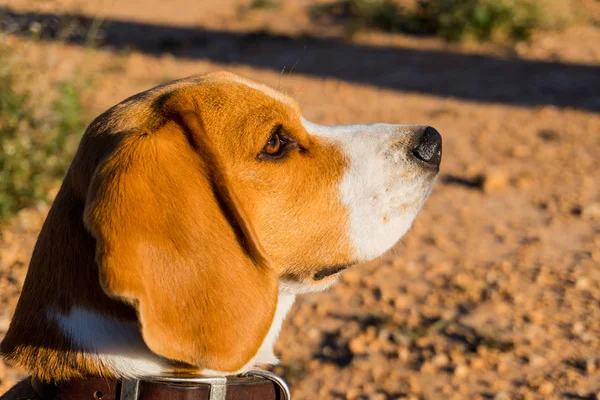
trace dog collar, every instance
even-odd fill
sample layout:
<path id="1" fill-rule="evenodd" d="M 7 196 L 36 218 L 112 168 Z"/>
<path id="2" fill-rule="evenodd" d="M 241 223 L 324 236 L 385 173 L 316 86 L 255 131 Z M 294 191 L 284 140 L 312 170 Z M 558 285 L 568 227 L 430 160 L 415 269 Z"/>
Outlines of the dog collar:
<path id="1" fill-rule="evenodd" d="M 75 379 L 60 383 L 44 383 L 34 378 L 30 378 L 32 386 L 40 400 L 48 400 L 59 399 L 63 400 L 80 399 L 111 400 L 153 400 L 172 399 L 201 400 L 291 400 L 291 395 L 286 383 L 282 378 L 270 372 L 253 370 L 239 376 L 225 377 L 192 377 L 158 376 L 147 377 L 139 380 L 129 379 L 106 379 L 97 377 L 85 379 Z"/>

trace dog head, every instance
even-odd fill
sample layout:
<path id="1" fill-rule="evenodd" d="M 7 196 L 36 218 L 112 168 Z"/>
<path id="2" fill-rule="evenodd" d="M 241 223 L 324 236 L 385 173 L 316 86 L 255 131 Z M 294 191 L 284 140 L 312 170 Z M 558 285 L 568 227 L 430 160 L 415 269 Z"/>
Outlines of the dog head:
<path id="1" fill-rule="evenodd" d="M 271 326 L 280 291 L 296 293 L 323 289 L 335 281 L 338 272 L 351 265 L 377 257 L 390 248 L 407 231 L 430 192 L 441 160 L 441 137 L 433 128 L 417 125 L 369 125 L 323 126 L 305 120 L 296 101 L 274 90 L 225 72 L 171 82 L 128 99 L 99 116 L 88 128 L 47 221 L 49 228 L 41 233 L 27 280 L 42 280 L 42 267 L 51 253 L 53 269 L 72 281 L 69 304 L 58 307 L 92 307 L 94 288 L 84 292 L 71 277 L 78 269 L 97 272 L 102 292 L 135 308 L 144 342 L 156 355 L 216 371 L 237 371 L 255 355 Z M 57 252 L 42 249 L 70 230 L 69 241 L 90 234 L 93 241 L 74 242 Z M 94 257 L 84 254 L 73 256 L 68 254 L 88 246 Z M 52 230 L 57 221 L 70 221 L 68 226 Z M 26 284 L 25 292 L 36 291 Z"/>

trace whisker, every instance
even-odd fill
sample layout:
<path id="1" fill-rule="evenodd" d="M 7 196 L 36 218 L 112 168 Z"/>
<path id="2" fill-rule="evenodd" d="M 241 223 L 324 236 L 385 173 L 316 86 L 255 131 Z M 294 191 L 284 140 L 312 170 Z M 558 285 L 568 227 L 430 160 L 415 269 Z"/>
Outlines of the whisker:
<path id="1" fill-rule="evenodd" d="M 289 73 L 290 76 L 292 74 L 294 69 L 296 66 L 300 61 L 300 59 L 298 59 L 292 67 Z"/>
<path id="2" fill-rule="evenodd" d="M 285 71 L 286 67 L 286 66 L 285 64 L 280 74 L 278 83 L 277 88 L 278 91 L 280 88 L 281 81 L 281 77 L 282 77 Z"/>

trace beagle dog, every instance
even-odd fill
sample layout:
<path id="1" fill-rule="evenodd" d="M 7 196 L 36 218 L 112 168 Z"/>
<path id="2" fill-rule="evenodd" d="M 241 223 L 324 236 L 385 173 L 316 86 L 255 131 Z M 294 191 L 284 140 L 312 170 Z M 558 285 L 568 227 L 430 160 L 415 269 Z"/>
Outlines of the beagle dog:
<path id="1" fill-rule="evenodd" d="M 169 374 L 233 375 L 258 365 L 278 362 L 272 350 L 282 323 L 297 294 L 322 290 L 336 281 L 341 270 L 382 255 L 404 235 L 430 193 L 441 161 L 441 137 L 435 129 L 426 126 L 385 124 L 326 126 L 304 120 L 298 103 L 282 93 L 230 73 L 220 72 L 170 82 L 124 100 L 95 119 L 87 130 L 40 233 L 14 317 L 0 348 L 3 357 L 41 381 L 61 381 L 88 376 L 133 378 Z"/>

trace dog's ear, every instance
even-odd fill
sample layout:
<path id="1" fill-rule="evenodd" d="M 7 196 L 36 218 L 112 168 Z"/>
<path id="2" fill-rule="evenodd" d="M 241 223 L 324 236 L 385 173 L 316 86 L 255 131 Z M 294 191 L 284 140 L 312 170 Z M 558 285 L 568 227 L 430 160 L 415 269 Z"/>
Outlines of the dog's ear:
<path id="1" fill-rule="evenodd" d="M 203 132 L 199 111 L 176 110 L 176 115 L 172 115 L 156 131 L 132 133 L 122 139 L 96 169 L 87 196 L 84 217 L 85 225 L 96 240 L 96 256 L 102 288 L 109 295 L 131 303 L 136 307 L 144 340 L 151 350 L 162 356 L 215 371 L 232 372 L 242 367 L 255 355 L 271 324 L 277 301 L 277 278 L 270 268 L 243 213 Z"/>

